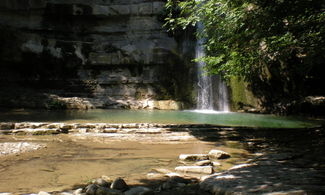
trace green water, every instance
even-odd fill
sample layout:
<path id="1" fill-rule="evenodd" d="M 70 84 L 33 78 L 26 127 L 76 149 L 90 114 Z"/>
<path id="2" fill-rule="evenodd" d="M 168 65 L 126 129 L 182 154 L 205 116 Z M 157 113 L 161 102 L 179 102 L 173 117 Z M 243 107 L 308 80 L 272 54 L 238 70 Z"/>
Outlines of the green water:
<path id="1" fill-rule="evenodd" d="M 301 128 L 317 126 L 318 124 L 312 121 L 306 120 L 300 118 L 286 117 L 282 117 L 271 115 L 240 113 L 201 113 L 190 111 L 167 111 L 155 110 L 151 111 L 145 110 L 99 110 L 77 111 L 48 111 L 22 110 L 18 111 L 0 111 L 0 122 L 57 122 L 80 123 L 158 123 L 181 124 L 209 124 L 231 126 L 263 127 L 270 128 Z"/>

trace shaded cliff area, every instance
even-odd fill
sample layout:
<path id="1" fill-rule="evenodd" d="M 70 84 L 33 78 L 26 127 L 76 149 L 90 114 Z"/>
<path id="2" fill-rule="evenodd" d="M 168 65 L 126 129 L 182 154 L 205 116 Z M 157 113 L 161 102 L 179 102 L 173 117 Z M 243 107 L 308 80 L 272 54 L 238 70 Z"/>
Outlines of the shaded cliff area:
<path id="1" fill-rule="evenodd" d="M 168 35 L 166 30 L 162 28 L 165 0 L 95 0 L 91 1 L 79 0 L 2 0 L 0 6 L 0 107 L 19 108 L 45 108 L 49 109 L 74 108 L 82 109 L 95 108 L 124 108 L 141 109 L 145 108 L 176 109 L 193 105 L 194 99 L 192 92 L 195 75 L 195 69 L 190 60 L 193 56 L 194 44 L 190 44 L 194 37 L 182 36 L 176 39 Z"/>

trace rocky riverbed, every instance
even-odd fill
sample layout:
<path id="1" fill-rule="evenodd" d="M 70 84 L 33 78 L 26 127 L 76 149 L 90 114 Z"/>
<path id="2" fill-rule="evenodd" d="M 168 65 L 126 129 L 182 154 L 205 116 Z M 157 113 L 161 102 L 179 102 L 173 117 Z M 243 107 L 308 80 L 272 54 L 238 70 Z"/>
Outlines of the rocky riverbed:
<path id="1" fill-rule="evenodd" d="M 55 188 L 34 188 L 34 192 L 41 191 L 39 194 L 116 194 L 221 194 L 229 193 L 260 194 L 321 194 L 325 193 L 324 183 L 325 179 L 324 138 L 324 128 L 300 129 L 260 129 L 221 127 L 205 125 L 171 125 L 149 124 L 75 124 L 53 123 L 1 123 L 2 145 L 6 145 L 10 148 L 10 143 L 15 143 L 12 150 L 20 144 L 20 146 L 27 145 L 22 143 L 34 143 L 32 147 L 41 146 L 36 151 L 37 155 L 29 153 L 21 153 L 20 157 L 9 155 L 1 158 L 1 174 L 6 176 L 1 180 L 7 179 L 6 173 L 10 169 L 20 171 L 24 164 L 17 161 L 24 161 L 28 166 L 32 159 L 45 157 L 52 161 L 60 157 L 66 161 L 71 161 L 79 155 L 78 162 L 82 159 L 97 160 L 101 155 L 101 166 L 106 168 L 99 169 L 88 164 L 89 170 L 82 169 L 85 174 L 93 169 L 96 173 L 93 178 L 88 178 L 87 182 L 80 180 L 77 186 L 66 187 L 65 190 L 55 190 Z M 141 172 L 134 172 L 134 174 L 126 174 L 122 171 L 110 174 L 104 169 L 117 167 L 113 161 L 120 161 L 120 165 L 129 166 L 133 169 L 144 168 Z M 72 163 L 58 161 L 50 165 L 54 168 L 47 171 L 53 174 L 67 174 Z M 106 152 L 95 155 L 88 154 L 83 146 L 85 139 L 88 144 L 100 143 L 102 145 L 93 145 L 94 152 L 102 151 Z M 56 139 L 62 146 L 62 150 L 56 151 L 57 155 L 53 156 L 42 156 L 42 152 L 47 153 L 55 153 L 51 144 Z M 134 164 L 129 161 L 123 162 L 122 156 L 129 158 L 140 150 L 143 152 L 132 160 Z M 116 189 L 113 184 L 116 180 L 123 181 L 127 187 L 120 189 Z M 69 154 L 63 152 L 63 148 L 75 147 L 74 151 Z M 156 150 L 153 156 L 151 149 L 160 146 L 165 143 L 164 149 Z M 68 173 L 74 175 L 83 175 L 78 171 Z M 58 163 L 64 164 L 65 169 L 59 168 Z M 102 156 L 108 152 L 107 147 L 112 156 Z M 124 149 L 118 146 L 118 145 L 125 142 Z M 138 166 L 134 165 L 140 162 L 144 164 Z M 142 144 L 146 147 L 140 147 L 136 144 Z M 108 175 L 102 178 L 97 175 Z M 13 161 L 16 166 L 10 166 Z M 151 161 L 147 158 L 156 158 Z M 52 141 L 46 143 L 45 139 Z M 46 144 L 46 148 L 40 149 Z M 119 151 L 117 154 L 111 151 Z M 51 185 L 51 181 L 46 184 Z"/>

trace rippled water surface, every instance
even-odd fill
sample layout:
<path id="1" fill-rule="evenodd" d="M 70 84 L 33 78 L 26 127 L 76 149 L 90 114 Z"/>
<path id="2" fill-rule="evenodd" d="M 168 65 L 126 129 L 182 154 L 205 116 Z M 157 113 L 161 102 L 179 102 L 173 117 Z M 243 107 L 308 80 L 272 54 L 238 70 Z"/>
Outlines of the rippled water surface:
<path id="1" fill-rule="evenodd" d="M 112 123 L 162 123 L 185 124 L 208 124 L 223 125 L 240 126 L 259 127 L 282 128 L 301 128 L 314 126 L 318 124 L 311 121 L 298 118 L 288 117 L 280 117 L 272 115 L 225 112 L 209 112 L 181 111 L 164 111 L 156 110 L 152 111 L 142 110 L 101 110 L 78 111 L 37 111 L 33 110 L 3 111 L 0 112 L 0 122 L 9 121 L 20 122 L 24 121 L 37 122 L 48 122 L 91 123 L 99 122 Z"/>

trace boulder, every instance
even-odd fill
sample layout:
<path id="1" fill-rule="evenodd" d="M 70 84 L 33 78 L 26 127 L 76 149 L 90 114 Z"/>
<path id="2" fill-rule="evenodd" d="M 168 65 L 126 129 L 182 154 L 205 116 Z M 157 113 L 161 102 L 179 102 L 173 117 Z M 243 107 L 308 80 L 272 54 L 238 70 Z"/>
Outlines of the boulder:
<path id="1" fill-rule="evenodd" d="M 208 155 L 210 158 L 219 159 L 225 159 L 230 158 L 230 154 L 226 152 L 219 150 L 213 149 L 215 150 L 211 150 Z"/>
<path id="2" fill-rule="evenodd" d="M 116 178 L 112 183 L 110 187 L 113 189 L 124 191 L 128 190 L 129 188 L 125 181 L 121 178 Z"/>

